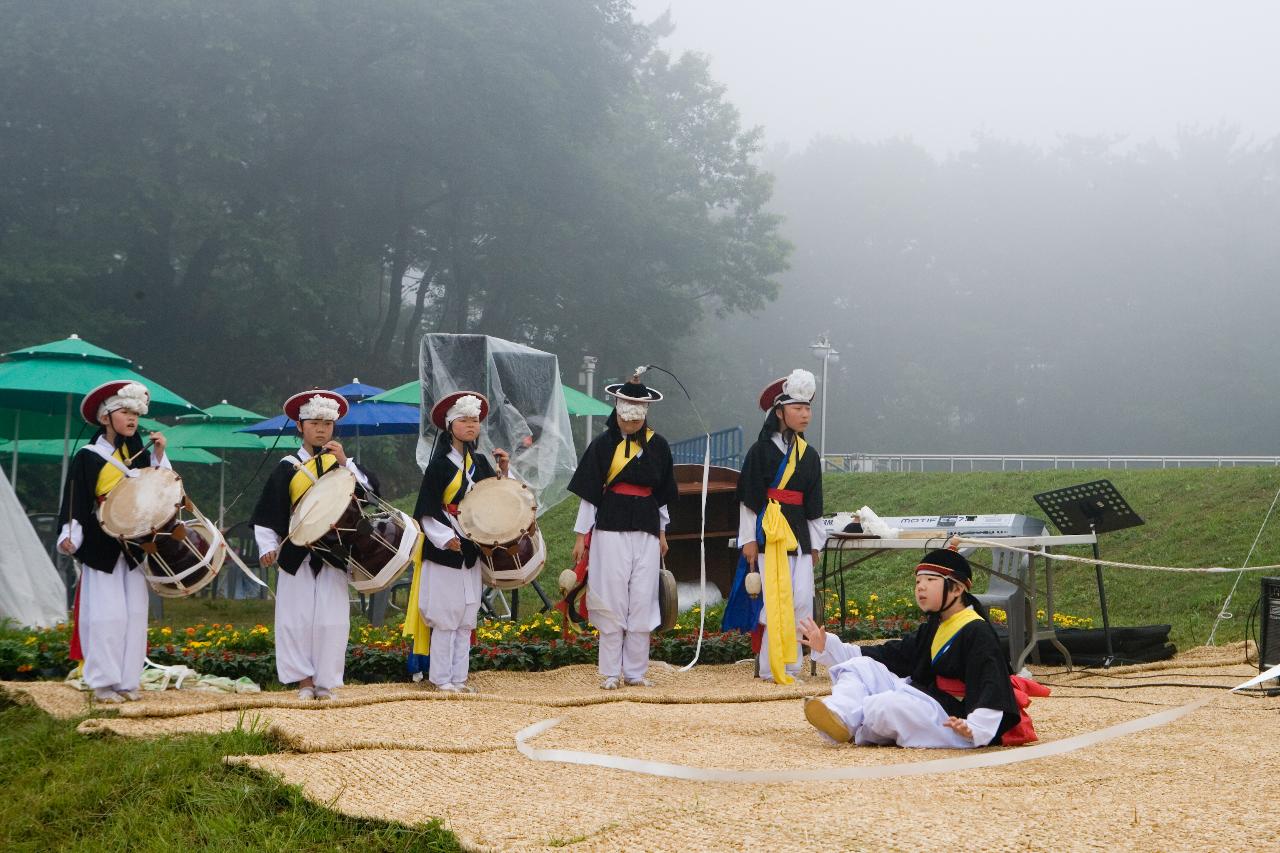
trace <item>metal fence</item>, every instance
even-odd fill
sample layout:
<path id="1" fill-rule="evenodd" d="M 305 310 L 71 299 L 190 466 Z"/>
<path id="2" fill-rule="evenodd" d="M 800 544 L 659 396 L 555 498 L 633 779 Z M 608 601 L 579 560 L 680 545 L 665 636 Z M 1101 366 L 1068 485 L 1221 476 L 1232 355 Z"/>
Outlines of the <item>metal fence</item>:
<path id="1" fill-rule="evenodd" d="M 711 449 L 711 464 L 734 468 L 741 468 L 743 445 L 743 432 L 741 426 L 710 433 Z M 703 435 L 679 441 L 671 444 L 674 464 L 702 464 L 707 443 L 707 436 Z"/>
<path id="2" fill-rule="evenodd" d="M 1152 455 L 1012 454 L 907 454 L 829 453 L 824 456 L 825 470 L 847 472 L 922 472 L 1013 471 L 1059 469 L 1144 469 L 1273 466 L 1280 465 L 1280 456 L 1206 455 L 1200 456 Z"/>

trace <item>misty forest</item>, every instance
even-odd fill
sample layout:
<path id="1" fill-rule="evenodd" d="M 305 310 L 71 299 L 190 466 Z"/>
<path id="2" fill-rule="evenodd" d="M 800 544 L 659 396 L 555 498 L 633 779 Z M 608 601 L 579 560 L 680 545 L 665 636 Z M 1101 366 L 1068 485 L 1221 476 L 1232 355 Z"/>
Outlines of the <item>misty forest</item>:
<path id="1" fill-rule="evenodd" d="M 830 368 L 828 452 L 1274 453 L 1270 427 L 1279 412 L 1271 384 L 1280 264 L 1280 148 L 1227 125 L 1183 127 L 1171 142 L 1065 135 L 1047 147 L 980 134 L 963 151 L 940 157 L 905 137 L 873 141 L 821 136 L 801 148 L 764 144 L 764 128 L 746 126 L 705 57 L 664 47 L 674 25 L 668 15 L 643 24 L 626 2 L 460 0 L 452 3 L 223 2 L 104 0 L 88 5 L 4 1 L 0 14 L 0 338 L 6 351 L 75 333 L 125 355 L 200 406 L 225 399 L 268 413 L 294 388 L 360 380 L 389 387 L 417 376 L 418 342 L 424 332 L 482 332 L 555 352 L 571 386 L 584 353 L 600 357 L 599 386 L 645 361 L 677 373 L 697 403 L 664 408 L 659 426 L 674 439 L 740 424 L 754 434 L 758 387 L 796 366 L 817 367 L 808 346 L 825 333 L 841 356 Z"/>

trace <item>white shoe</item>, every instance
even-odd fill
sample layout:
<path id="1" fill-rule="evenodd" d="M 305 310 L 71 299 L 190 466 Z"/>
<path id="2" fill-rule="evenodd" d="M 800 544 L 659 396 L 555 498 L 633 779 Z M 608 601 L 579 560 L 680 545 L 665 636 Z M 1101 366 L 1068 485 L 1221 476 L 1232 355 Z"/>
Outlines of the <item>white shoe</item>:
<path id="1" fill-rule="evenodd" d="M 107 704 L 119 704 L 126 701 L 123 696 L 115 691 L 108 688 L 99 688 L 94 690 L 93 696 L 96 702 Z"/>
<path id="2" fill-rule="evenodd" d="M 137 690 L 129 690 L 125 691 L 116 691 L 118 695 L 122 697 L 125 701 L 132 702 L 139 701 L 142 697 L 141 693 Z"/>
<path id="3" fill-rule="evenodd" d="M 456 683 L 449 686 L 454 688 L 457 693 L 475 694 L 476 690 L 472 687 L 465 683 Z"/>
<path id="4" fill-rule="evenodd" d="M 644 677 L 637 679 L 626 679 L 625 683 L 629 686 L 652 687 L 654 682 Z"/>
<path id="5" fill-rule="evenodd" d="M 297 698 L 300 700 L 305 700 L 307 701 L 317 699 L 315 688 L 308 686 L 299 689 L 297 693 Z"/>
<path id="6" fill-rule="evenodd" d="M 315 689 L 315 699 L 325 701 L 335 698 L 335 691 L 329 688 L 317 687 Z"/>
<path id="7" fill-rule="evenodd" d="M 617 690 L 620 686 L 620 679 L 614 675 L 603 679 L 601 685 L 601 689 L 608 690 Z"/>
<path id="8" fill-rule="evenodd" d="M 444 684 L 436 686 L 439 692 L 457 693 L 460 692 L 460 686 L 455 684 Z"/>

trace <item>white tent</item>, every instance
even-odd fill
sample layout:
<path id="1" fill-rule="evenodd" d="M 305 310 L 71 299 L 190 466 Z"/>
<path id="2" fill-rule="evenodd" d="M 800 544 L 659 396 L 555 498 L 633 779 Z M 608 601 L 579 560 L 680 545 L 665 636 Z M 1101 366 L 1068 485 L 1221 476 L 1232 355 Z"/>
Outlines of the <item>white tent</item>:
<path id="1" fill-rule="evenodd" d="M 66 588 L 21 506 L 7 477 L 0 469 L 0 620 L 11 619 L 23 626 L 50 627 L 67 619 Z"/>

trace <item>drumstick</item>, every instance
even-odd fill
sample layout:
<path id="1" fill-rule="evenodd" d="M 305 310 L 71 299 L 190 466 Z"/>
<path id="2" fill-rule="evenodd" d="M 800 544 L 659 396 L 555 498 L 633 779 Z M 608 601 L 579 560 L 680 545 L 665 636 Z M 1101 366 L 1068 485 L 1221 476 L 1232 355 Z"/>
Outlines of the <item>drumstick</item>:
<path id="1" fill-rule="evenodd" d="M 126 466 L 130 465 L 139 456 L 153 445 L 155 439 L 149 439 L 142 449 L 125 460 L 124 463 Z"/>

